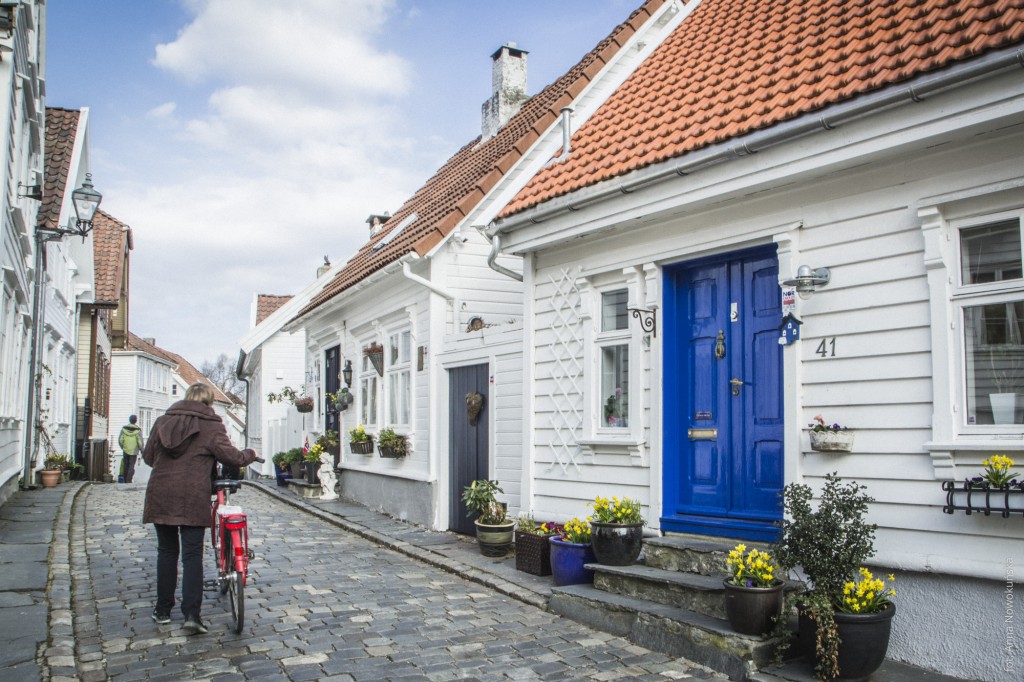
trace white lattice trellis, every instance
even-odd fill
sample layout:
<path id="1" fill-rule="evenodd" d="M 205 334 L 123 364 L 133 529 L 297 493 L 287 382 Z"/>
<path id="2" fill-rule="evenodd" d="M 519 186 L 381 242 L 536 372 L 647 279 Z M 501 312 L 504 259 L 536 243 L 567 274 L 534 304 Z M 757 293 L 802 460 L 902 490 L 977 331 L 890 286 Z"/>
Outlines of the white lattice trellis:
<path id="1" fill-rule="evenodd" d="M 550 445 L 553 459 L 548 471 L 561 468 L 563 475 L 568 475 L 571 469 L 579 470 L 578 458 L 582 450 L 577 442 L 583 425 L 583 357 L 584 345 L 581 315 L 582 298 L 573 273 L 563 268 L 557 276 L 548 276 L 555 291 L 550 299 L 553 320 L 550 327 L 555 339 L 547 346 L 554 363 L 550 395 L 554 411 L 549 420 L 554 439 Z"/>

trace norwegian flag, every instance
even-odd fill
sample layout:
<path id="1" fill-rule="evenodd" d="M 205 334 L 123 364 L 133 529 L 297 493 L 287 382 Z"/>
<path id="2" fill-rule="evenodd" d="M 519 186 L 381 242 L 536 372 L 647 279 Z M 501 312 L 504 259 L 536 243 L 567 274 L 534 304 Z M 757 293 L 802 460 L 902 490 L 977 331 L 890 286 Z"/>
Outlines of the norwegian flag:
<path id="1" fill-rule="evenodd" d="M 305 442 L 303 448 L 303 452 L 304 454 L 308 452 L 310 448 L 309 440 L 308 439 L 308 434 L 305 439 Z"/>

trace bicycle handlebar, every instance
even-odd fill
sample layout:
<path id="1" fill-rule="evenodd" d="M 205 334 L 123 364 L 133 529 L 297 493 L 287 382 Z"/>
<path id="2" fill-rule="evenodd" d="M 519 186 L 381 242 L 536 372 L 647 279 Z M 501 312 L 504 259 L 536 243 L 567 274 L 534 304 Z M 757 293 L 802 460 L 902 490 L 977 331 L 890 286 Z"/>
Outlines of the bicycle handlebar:
<path id="1" fill-rule="evenodd" d="M 260 463 L 264 463 L 266 460 L 263 458 L 257 456 L 254 461 Z"/>

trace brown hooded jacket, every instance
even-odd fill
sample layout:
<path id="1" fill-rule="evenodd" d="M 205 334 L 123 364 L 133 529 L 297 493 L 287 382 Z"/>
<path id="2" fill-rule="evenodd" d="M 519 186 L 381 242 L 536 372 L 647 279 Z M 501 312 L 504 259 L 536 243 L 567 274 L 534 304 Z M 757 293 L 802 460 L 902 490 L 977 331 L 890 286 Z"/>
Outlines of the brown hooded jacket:
<path id="1" fill-rule="evenodd" d="M 256 459 L 254 450 L 239 450 L 231 444 L 221 418 L 207 405 L 199 401 L 183 400 L 172 405 L 154 424 L 142 455 L 144 461 L 153 468 L 146 491 L 143 519 L 144 523 L 209 527 L 211 523 L 211 478 L 216 461 L 243 467 Z"/>

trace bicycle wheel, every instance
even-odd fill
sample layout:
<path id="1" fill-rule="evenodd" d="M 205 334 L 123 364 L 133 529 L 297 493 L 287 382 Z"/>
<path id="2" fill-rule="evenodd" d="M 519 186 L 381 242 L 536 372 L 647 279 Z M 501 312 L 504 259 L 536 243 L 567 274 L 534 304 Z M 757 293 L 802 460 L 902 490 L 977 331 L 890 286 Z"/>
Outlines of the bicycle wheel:
<path id="1" fill-rule="evenodd" d="M 235 622 L 235 634 L 241 634 L 243 628 L 244 614 L 244 587 L 242 577 L 238 572 L 233 570 L 229 574 L 227 579 L 229 600 L 230 600 L 231 611 Z"/>
<path id="2" fill-rule="evenodd" d="M 233 574 L 234 552 L 233 554 L 232 538 L 230 533 L 225 533 L 223 537 L 223 549 L 224 563 L 222 567 L 220 564 L 220 554 L 215 555 L 218 563 L 218 573 L 222 573 L 224 578 L 219 581 L 220 594 L 224 594 L 228 592 L 229 586 L 229 582 L 228 578 Z"/>

